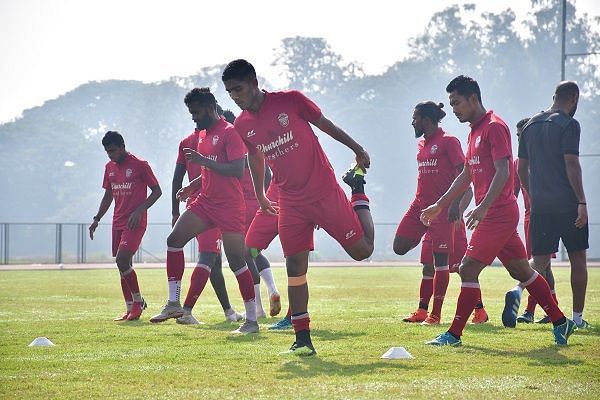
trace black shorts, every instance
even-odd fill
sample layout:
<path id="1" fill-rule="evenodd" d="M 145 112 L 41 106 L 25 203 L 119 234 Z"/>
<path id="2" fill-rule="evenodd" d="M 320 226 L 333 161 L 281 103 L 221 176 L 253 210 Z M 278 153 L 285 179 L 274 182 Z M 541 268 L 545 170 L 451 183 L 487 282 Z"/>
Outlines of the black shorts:
<path id="1" fill-rule="evenodd" d="M 577 210 L 564 213 L 536 214 L 538 213 L 531 213 L 531 220 L 530 231 L 532 247 L 532 255 L 537 256 L 548 255 L 553 253 L 557 253 L 559 248 L 559 239 L 562 239 L 564 245 L 568 253 L 584 250 L 589 248 L 589 226 L 587 225 L 582 228 L 575 227 L 575 221 L 577 217 Z"/>

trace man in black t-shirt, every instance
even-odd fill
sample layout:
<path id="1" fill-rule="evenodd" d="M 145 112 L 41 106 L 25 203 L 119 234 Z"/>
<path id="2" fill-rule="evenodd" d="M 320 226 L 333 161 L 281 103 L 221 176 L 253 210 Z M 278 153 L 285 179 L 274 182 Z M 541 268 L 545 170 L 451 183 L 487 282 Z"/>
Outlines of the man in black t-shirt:
<path id="1" fill-rule="evenodd" d="M 531 200 L 531 235 L 535 269 L 542 272 L 549 263 L 551 254 L 558 251 L 558 243 L 561 238 L 566 247 L 571 265 L 571 280 L 573 295 L 573 319 L 579 328 L 587 328 L 588 324 L 583 318 L 583 313 L 587 283 L 587 274 L 586 251 L 589 237 L 587 207 L 582 181 L 581 167 L 579 163 L 580 124 L 573 117 L 576 111 L 579 97 L 579 89 L 576 83 L 571 81 L 564 81 L 557 86 L 550 109 L 533 116 L 524 128 L 520 138 L 518 172 L 521 181 Z"/>

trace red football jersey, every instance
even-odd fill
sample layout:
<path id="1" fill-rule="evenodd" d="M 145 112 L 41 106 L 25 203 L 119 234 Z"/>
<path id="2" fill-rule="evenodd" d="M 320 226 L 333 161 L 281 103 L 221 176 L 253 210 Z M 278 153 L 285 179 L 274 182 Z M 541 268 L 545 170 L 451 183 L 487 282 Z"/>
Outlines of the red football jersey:
<path id="1" fill-rule="evenodd" d="M 110 161 L 106 164 L 103 182 L 103 189 L 112 189 L 112 193 L 115 203 L 113 218 L 113 229 L 119 230 L 127 227 L 128 218 L 147 198 L 147 188 L 157 186 L 158 182 L 152 170 L 147 162 L 128 152 L 124 161 L 121 163 Z M 140 226 L 146 227 L 147 223 L 147 213 L 145 210 L 140 220 Z"/>
<path id="2" fill-rule="evenodd" d="M 514 169 L 510 133 L 509 128 L 502 119 L 490 110 L 483 115 L 479 120 L 472 124 L 468 139 L 468 148 L 466 158 L 465 168 L 469 168 L 470 173 L 474 188 L 476 204 L 480 204 L 487 193 L 496 171 L 493 162 L 503 158 L 508 158 L 509 176 L 501 192 L 490 207 L 492 209 L 516 201 L 514 194 Z"/>
<path id="3" fill-rule="evenodd" d="M 283 91 L 281 92 L 265 92 L 265 98 L 260 110 L 256 113 L 246 110 L 237 117 L 235 124 L 238 132 L 247 145 L 250 154 L 260 151 L 264 153 L 266 161 L 273 172 L 273 182 L 280 188 L 280 201 L 289 205 L 311 203 L 324 197 L 337 183 L 333 169 L 318 140 L 310 124 L 315 122 L 323 115 L 317 105 L 298 91 Z"/>
<path id="4" fill-rule="evenodd" d="M 201 155 L 219 163 L 226 163 L 245 158 L 246 149 L 242 141 L 233 126 L 221 118 L 212 126 L 205 131 L 205 135 L 200 134 L 199 137 L 197 150 Z M 229 202 L 233 204 L 243 203 L 243 193 L 239 178 L 222 175 L 212 169 L 201 166 L 202 184 L 200 197 L 214 203 L 218 203 Z"/>
<path id="5" fill-rule="evenodd" d="M 417 185 L 417 189 L 415 199 L 423 209 L 424 208 L 436 202 L 448 189 L 458 174 L 456 166 L 464 163 L 465 159 L 459 140 L 456 137 L 446 134 L 441 127 L 434 134 L 427 138 L 421 139 L 418 144 L 417 162 L 419 171 Z"/>

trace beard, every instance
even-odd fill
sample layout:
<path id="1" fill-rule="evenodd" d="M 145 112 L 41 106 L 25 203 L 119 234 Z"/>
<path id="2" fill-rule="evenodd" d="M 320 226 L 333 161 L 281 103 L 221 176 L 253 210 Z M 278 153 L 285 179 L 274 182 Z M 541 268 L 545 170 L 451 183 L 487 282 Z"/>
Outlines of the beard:
<path id="1" fill-rule="evenodd" d="M 196 121 L 196 129 L 199 130 L 203 130 L 208 128 L 212 123 L 213 122 L 209 115 L 203 118 L 203 119 Z"/>
<path id="2" fill-rule="evenodd" d="M 422 131 L 420 131 L 415 128 L 414 131 L 415 134 L 415 138 L 419 138 L 423 136 L 424 134 L 424 132 Z"/>

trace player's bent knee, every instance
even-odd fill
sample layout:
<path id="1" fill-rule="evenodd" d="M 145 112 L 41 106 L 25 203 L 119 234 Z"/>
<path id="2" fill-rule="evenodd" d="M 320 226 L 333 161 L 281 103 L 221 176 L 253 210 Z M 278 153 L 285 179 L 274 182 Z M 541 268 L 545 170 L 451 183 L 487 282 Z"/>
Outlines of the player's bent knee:
<path id="1" fill-rule="evenodd" d="M 356 261 L 362 261 L 370 257 L 374 250 L 374 246 L 368 243 L 363 239 L 362 239 L 351 246 L 345 249 L 348 254 L 352 258 Z"/>
<path id="2" fill-rule="evenodd" d="M 478 262 L 469 258 L 465 258 L 461 264 L 459 268 L 459 274 L 462 281 L 467 282 L 472 282 L 477 281 L 479 275 L 483 266 Z"/>
<path id="3" fill-rule="evenodd" d="M 406 255 L 410 249 L 409 247 L 404 245 L 398 244 L 395 243 L 393 247 L 395 254 L 400 255 Z"/>
<path id="4" fill-rule="evenodd" d="M 414 241 L 406 239 L 406 238 L 396 236 L 393 245 L 393 249 L 396 255 L 405 255 L 416 246 L 416 242 L 415 244 Z"/>
<path id="5" fill-rule="evenodd" d="M 123 272 L 131 268 L 132 255 L 126 254 L 118 254 L 115 260 L 117 266 L 119 270 L 119 271 Z"/>
<path id="6" fill-rule="evenodd" d="M 182 248 L 184 247 L 186 243 L 179 239 L 177 235 L 172 232 L 171 232 L 167 238 L 167 247 L 176 248 Z"/>

